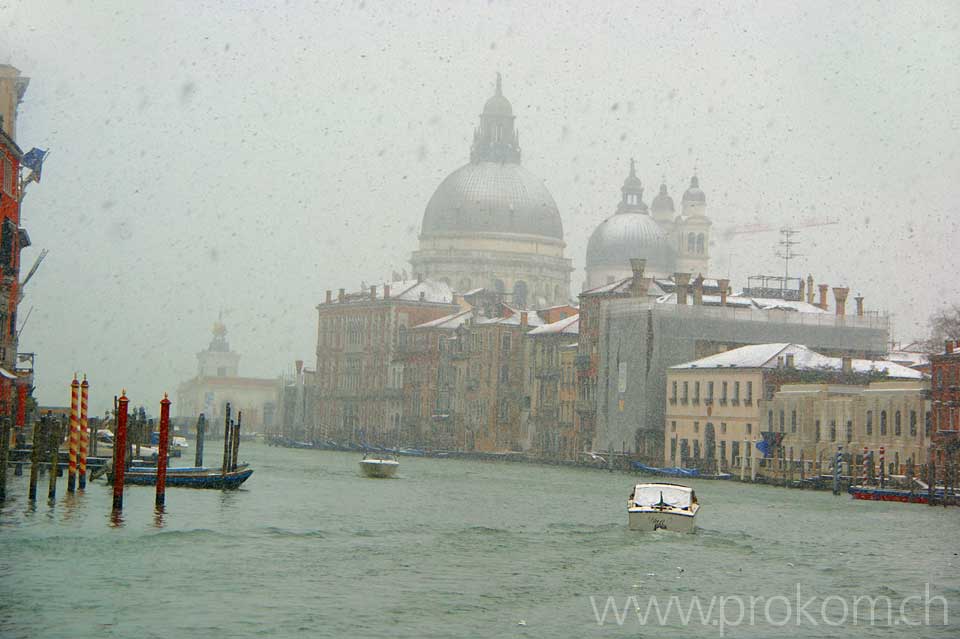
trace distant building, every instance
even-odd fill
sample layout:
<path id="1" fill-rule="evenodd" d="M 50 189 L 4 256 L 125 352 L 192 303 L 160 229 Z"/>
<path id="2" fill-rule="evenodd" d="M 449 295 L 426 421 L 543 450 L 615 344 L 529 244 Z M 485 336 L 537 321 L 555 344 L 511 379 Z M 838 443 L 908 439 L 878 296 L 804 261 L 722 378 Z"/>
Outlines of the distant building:
<path id="1" fill-rule="evenodd" d="M 575 413 L 576 391 L 575 362 L 577 347 L 579 315 L 572 314 L 565 318 L 530 330 L 525 339 L 526 350 L 525 357 L 527 374 L 524 379 L 530 403 L 527 424 L 527 451 L 546 458 L 567 461 L 576 461 L 583 450 L 583 444 L 576 427 Z"/>
<path id="2" fill-rule="evenodd" d="M 335 297 L 329 289 L 324 301 L 317 306 L 318 324 L 316 379 L 313 426 L 308 438 L 344 442 L 396 445 L 400 439 L 404 400 L 402 363 L 398 363 L 402 333 L 408 329 L 455 312 L 460 308 L 449 285 L 435 280 L 396 281 L 351 293 L 341 288 Z"/>
<path id="3" fill-rule="evenodd" d="M 584 291 L 610 284 L 631 276 L 629 261 L 635 258 L 646 259 L 646 273 L 655 276 L 666 277 L 677 271 L 705 276 L 709 275 L 709 247 L 712 222 L 706 215 L 706 199 L 696 175 L 691 178 L 690 185 L 682 197 L 680 215 L 675 212 L 673 199 L 668 195 L 666 184 L 662 184 L 649 209 L 643 199 L 643 186 L 636 174 L 635 163 L 631 159 L 630 172 L 621 189 L 622 197 L 615 213 L 602 222 L 594 231 L 589 240 L 586 255 L 586 275 Z"/>
<path id="4" fill-rule="evenodd" d="M 197 353 L 198 369 L 196 377 L 180 384 L 177 389 L 174 412 L 177 417 L 189 422 L 195 421 L 202 412 L 205 416 L 209 433 L 222 433 L 225 419 L 225 405 L 230 402 L 232 419 L 236 420 L 238 412 L 242 411 L 242 432 L 262 432 L 273 427 L 279 392 L 279 380 L 244 377 L 239 376 L 240 354 L 231 350 L 226 338 L 227 329 L 221 320 L 214 323 L 212 339 L 207 349 Z"/>
<path id="5" fill-rule="evenodd" d="M 821 384 L 829 384 L 830 392 L 862 395 L 867 384 L 899 380 L 922 384 L 923 374 L 891 362 L 846 358 L 826 357 L 802 345 L 781 343 L 744 346 L 672 367 L 667 370 L 667 395 L 665 407 L 665 425 L 664 462 L 668 464 L 726 469 L 740 466 L 741 455 L 754 455 L 752 444 L 760 440 L 763 431 L 785 433 L 786 459 L 798 459 L 803 452 L 807 461 L 815 459 L 837 438 L 806 436 L 801 422 L 807 419 L 812 430 L 814 420 L 812 407 L 798 412 L 776 407 L 775 397 L 788 397 L 780 390 L 788 383 L 795 394 L 821 388 Z M 920 387 L 909 386 L 913 398 L 922 402 Z"/>
<path id="6" fill-rule="evenodd" d="M 315 390 L 317 386 L 316 372 L 303 366 L 303 360 L 296 360 L 294 367 L 294 372 L 292 376 L 283 375 L 280 382 L 281 387 L 277 414 L 272 427 L 267 429 L 267 433 L 271 435 L 301 441 L 308 440 L 313 430 L 315 411 Z"/>
<path id="7" fill-rule="evenodd" d="M 851 468 L 862 468 L 865 448 L 873 467 L 872 475 L 879 473 L 880 447 L 884 448 L 884 476 L 909 473 L 919 474 L 921 466 L 926 463 L 930 442 L 929 381 L 919 378 L 859 383 L 808 383 L 783 385 L 766 406 L 765 431 L 784 433 L 779 456 L 795 467 L 804 459 L 805 473 L 828 472 L 839 449 L 845 460 L 852 462 Z M 889 369 L 892 377 L 904 371 Z"/>
<path id="8" fill-rule="evenodd" d="M 933 432 L 935 447 L 935 461 L 940 469 L 948 459 L 955 461 L 960 450 L 960 340 L 947 340 L 944 352 L 930 356 L 931 376 L 931 389 Z"/>
<path id="9" fill-rule="evenodd" d="M 777 342 L 802 343 L 827 355 L 880 359 L 886 352 L 889 330 L 888 318 L 873 314 L 846 315 L 847 288 L 834 288 L 838 308 L 833 315 L 822 306 L 806 302 L 729 295 L 728 287 L 717 285 L 717 294 L 708 294 L 704 280 L 697 277 L 691 290 L 689 273 L 676 273 L 671 280 L 675 290 L 654 299 L 647 292 L 658 280 L 644 276 L 643 265 L 639 262 L 632 278 L 608 286 L 613 290 L 596 289 L 581 296 L 580 380 L 591 383 L 578 400 L 578 414 L 594 428 L 593 449 L 635 455 L 658 464 L 664 457 L 664 407 L 667 396 L 666 372 L 669 367 L 744 345 Z"/>
<path id="10" fill-rule="evenodd" d="M 504 95 L 498 73 L 495 93 L 486 103 L 480 116 L 480 125 L 474 133 L 469 162 L 448 175 L 440 184 L 426 206 L 421 227 L 418 250 L 410 256 L 414 272 L 429 279 L 442 281 L 461 294 L 479 288 L 499 292 L 514 307 L 536 307 L 566 303 L 569 298 L 571 261 L 563 255 L 565 246 L 562 221 L 557 205 L 543 180 L 521 166 L 521 149 L 512 106 Z"/>

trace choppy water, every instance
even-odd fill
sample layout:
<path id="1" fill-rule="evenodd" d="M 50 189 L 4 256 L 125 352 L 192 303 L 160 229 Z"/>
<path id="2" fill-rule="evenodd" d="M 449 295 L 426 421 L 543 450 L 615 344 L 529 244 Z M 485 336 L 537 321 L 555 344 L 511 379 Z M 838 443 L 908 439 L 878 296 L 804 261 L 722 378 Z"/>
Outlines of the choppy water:
<path id="1" fill-rule="evenodd" d="M 63 479 L 53 508 L 44 500 L 31 510 L 25 499 L 26 477 L 8 477 L 12 497 L 0 512 L 0 635 L 4 637 L 556 637 L 721 636 L 718 611 L 684 625 L 674 613 L 663 626 L 651 618 L 642 625 L 633 611 L 618 626 L 610 610 L 603 626 L 596 621 L 611 595 L 622 609 L 632 595 L 645 611 L 653 595 L 664 609 L 673 594 L 685 608 L 698 596 L 705 611 L 711 597 L 786 597 L 792 602 L 770 607 L 773 622 L 791 616 L 784 628 L 767 623 L 762 602 L 735 627 L 723 627 L 724 636 L 797 637 L 875 636 L 960 637 L 960 510 L 913 505 L 857 502 L 843 496 L 716 482 L 693 482 L 703 506 L 697 535 L 632 533 L 626 529 L 625 501 L 635 476 L 603 471 L 500 463 L 404 458 L 397 480 L 371 480 L 358 476 L 356 454 L 280 449 L 245 443 L 240 454 L 257 468 L 244 490 L 228 493 L 169 488 L 163 519 L 154 516 L 152 488 L 128 487 L 121 526 L 110 525 L 110 491 L 101 481 L 76 496 L 66 496 Z M 890 596 L 896 613 L 905 597 L 924 594 L 925 584 L 946 600 L 952 614 L 943 627 L 942 605 L 933 605 L 930 626 L 888 628 L 885 607 L 874 625 L 848 617 L 840 627 L 827 627 L 819 609 L 828 596 L 827 620 L 836 622 L 855 596 Z M 804 600 L 817 597 L 797 626 L 795 617 L 798 583 Z M 924 620 L 922 600 L 905 603 L 906 621 Z M 727 601 L 725 619 L 736 622 L 738 609 Z"/>

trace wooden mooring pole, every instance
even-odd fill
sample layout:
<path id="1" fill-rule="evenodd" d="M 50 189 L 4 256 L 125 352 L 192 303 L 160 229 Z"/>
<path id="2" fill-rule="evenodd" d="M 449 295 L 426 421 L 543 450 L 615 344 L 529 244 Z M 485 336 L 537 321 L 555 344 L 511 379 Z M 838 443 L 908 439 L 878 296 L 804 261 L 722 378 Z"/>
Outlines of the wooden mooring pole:
<path id="1" fill-rule="evenodd" d="M 234 427 L 233 431 L 232 451 L 230 468 L 231 472 L 236 470 L 238 463 L 238 459 L 240 439 L 240 434 L 242 418 L 242 411 L 238 411 L 237 417 L 237 421 Z"/>
<path id="2" fill-rule="evenodd" d="M 205 415 L 201 413 L 196 424 L 195 459 L 195 467 L 202 467 L 203 463 L 203 451 L 205 435 Z"/>
<path id="3" fill-rule="evenodd" d="M 165 392 L 161 404 L 159 430 L 159 445 L 157 463 L 157 473 L 155 506 L 160 509 L 164 508 L 165 500 L 165 486 L 168 456 L 169 436 L 169 414 L 171 402 Z"/>
<path id="4" fill-rule="evenodd" d="M 59 448 L 62 441 L 62 435 L 59 420 L 49 420 L 46 437 L 50 459 L 48 491 L 48 500 L 55 500 L 56 494 L 56 483 L 59 466 Z"/>
<path id="5" fill-rule="evenodd" d="M 230 442 L 231 424 L 231 409 L 229 401 L 225 406 L 224 435 L 224 445 L 222 463 L 222 473 L 227 474 L 229 467 L 231 446 Z"/>
<path id="6" fill-rule="evenodd" d="M 123 507 L 123 498 L 127 445 L 127 429 L 128 407 L 129 401 L 123 390 L 118 401 L 116 428 L 114 440 L 114 456 L 113 503 L 113 510 L 120 511 Z"/>
<path id="7" fill-rule="evenodd" d="M 43 440 L 42 434 L 47 427 L 48 417 L 42 416 L 40 422 L 33 423 L 33 430 L 31 458 L 31 467 L 28 488 L 28 498 L 31 502 L 36 500 L 38 477 L 39 479 L 39 466 L 42 458 Z"/>

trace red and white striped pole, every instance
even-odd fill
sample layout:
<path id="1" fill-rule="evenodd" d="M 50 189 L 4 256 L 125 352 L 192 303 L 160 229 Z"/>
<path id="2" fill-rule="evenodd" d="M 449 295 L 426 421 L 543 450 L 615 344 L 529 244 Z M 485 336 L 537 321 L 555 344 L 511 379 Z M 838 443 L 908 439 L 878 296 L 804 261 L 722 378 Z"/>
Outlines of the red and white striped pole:
<path id="1" fill-rule="evenodd" d="M 879 449 L 879 475 L 880 487 L 883 488 L 885 484 L 885 449 L 882 445 Z"/>
<path id="2" fill-rule="evenodd" d="M 79 432 L 78 408 L 79 398 L 79 382 L 75 373 L 71 386 L 71 402 L 68 445 L 68 492 L 74 492 L 76 487 L 77 459 L 77 451 L 79 443 Z"/>
<path id="3" fill-rule="evenodd" d="M 123 504 L 123 493 L 125 477 L 125 473 L 127 438 L 127 422 L 129 401 L 123 390 L 118 402 L 116 421 L 116 428 L 114 440 L 114 470 L 113 493 L 113 510 L 122 510 Z"/>
<path id="4" fill-rule="evenodd" d="M 88 393 L 89 385 L 85 374 L 83 380 L 80 386 L 81 391 L 80 406 L 79 429 L 79 452 L 78 463 L 79 487 L 82 491 L 86 487 L 87 457 L 89 439 L 88 420 Z"/>
<path id="5" fill-rule="evenodd" d="M 865 445 L 863 449 L 863 454 L 861 468 L 862 480 L 861 485 L 866 488 L 869 478 L 868 472 L 869 454 L 868 448 Z"/>
<path id="6" fill-rule="evenodd" d="M 161 405 L 159 431 L 159 446 L 157 462 L 157 474 L 155 506 L 159 509 L 163 508 L 165 500 L 165 486 L 168 456 L 169 434 L 169 415 L 171 402 L 165 392 Z"/>

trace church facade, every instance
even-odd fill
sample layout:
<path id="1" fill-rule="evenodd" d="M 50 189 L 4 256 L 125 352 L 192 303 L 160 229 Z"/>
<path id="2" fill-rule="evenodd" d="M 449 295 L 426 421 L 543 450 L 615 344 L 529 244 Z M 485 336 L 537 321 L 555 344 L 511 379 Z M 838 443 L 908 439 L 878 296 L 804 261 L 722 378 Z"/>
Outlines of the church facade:
<path id="1" fill-rule="evenodd" d="M 486 102 L 474 135 L 469 162 L 452 173 L 443 180 L 427 204 L 422 223 L 418 249 L 411 256 L 413 271 L 421 278 L 442 281 L 461 294 L 481 287 L 501 293 L 505 301 L 516 307 L 531 308 L 566 303 L 569 299 L 571 260 L 564 256 L 565 245 L 561 217 L 556 203 L 543 181 L 521 165 L 521 147 L 511 104 L 503 94 L 501 80 L 498 73 L 495 95 Z"/>

